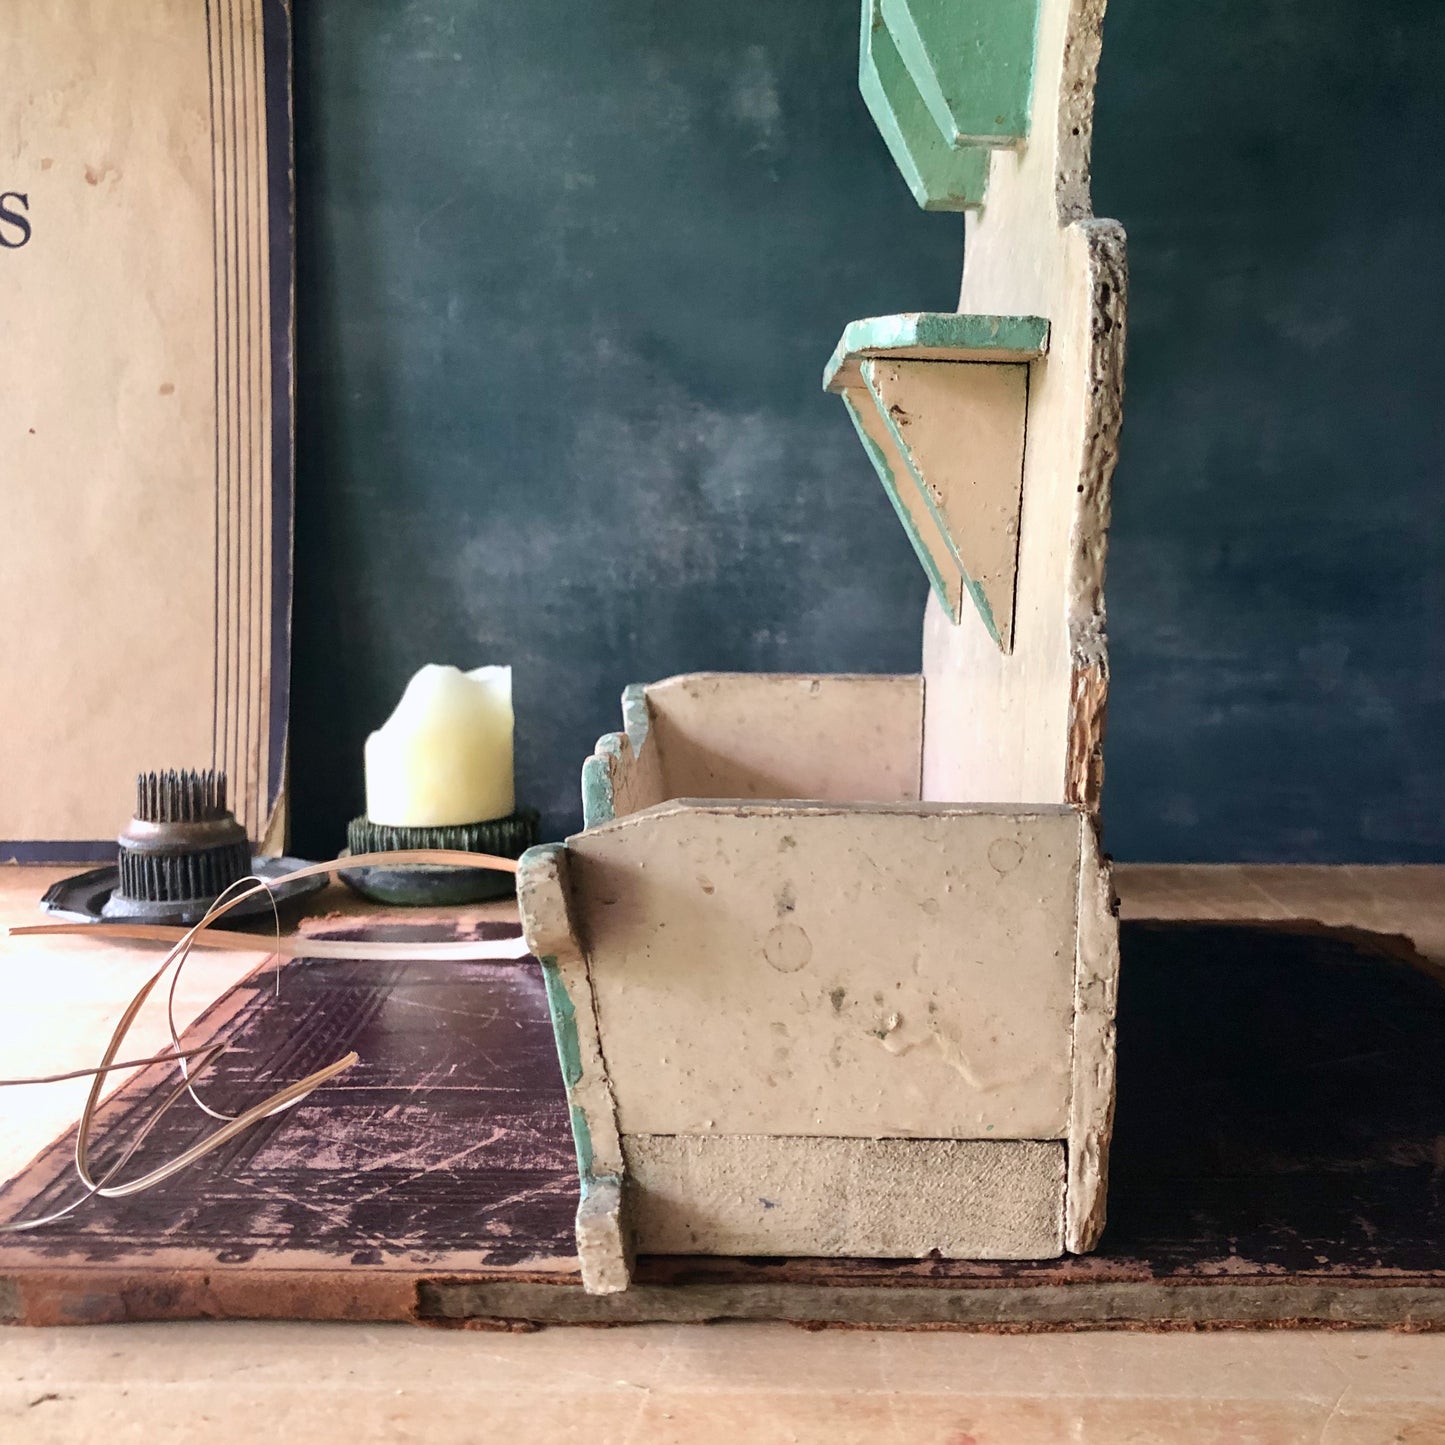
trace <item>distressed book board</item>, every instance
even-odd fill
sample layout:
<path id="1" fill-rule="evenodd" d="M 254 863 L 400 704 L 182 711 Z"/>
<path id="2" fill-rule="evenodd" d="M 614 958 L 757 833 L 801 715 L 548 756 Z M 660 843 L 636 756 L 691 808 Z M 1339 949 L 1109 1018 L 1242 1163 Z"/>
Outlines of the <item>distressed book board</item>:
<path id="1" fill-rule="evenodd" d="M 96 4 L 86 0 L 11 0 L 0 8 L 0 132 L 7 140 L 0 166 L 0 451 L 4 455 L 0 513 L 0 860 L 70 862 L 113 857 L 115 835 L 132 810 L 136 772 L 159 768 L 224 768 L 236 814 L 254 840 L 280 844 L 288 688 L 292 509 L 292 185 L 288 5 L 285 0 L 148 0 L 143 4 Z"/>
<path id="2" fill-rule="evenodd" d="M 1054 1261 L 994 1263 L 644 1256 L 625 1295 L 585 1295 L 572 1251 L 577 1178 L 539 967 L 532 961 L 422 964 L 301 961 L 264 967 L 221 999 L 191 1032 L 235 1041 L 239 1067 L 222 1058 L 209 1097 L 238 1106 L 354 1046 L 363 1062 L 300 1108 L 267 1123 L 164 1186 L 130 1200 L 92 1202 L 49 1230 L 0 1241 L 0 1318 L 30 1324 L 217 1317 L 395 1320 L 505 1328 L 552 1322 L 781 1318 L 801 1323 L 1008 1330 L 1322 1325 L 1445 1329 L 1445 1196 L 1439 1186 L 1445 1119 L 1445 978 L 1402 937 L 1308 924 L 1125 922 L 1119 1015 L 1119 1094 L 1109 1225 L 1097 1254 Z M 70 1198 L 70 1139 L 60 1139 L 0 1192 L 0 1219 Z M 128 1083 L 105 1108 L 103 1158 L 154 1108 L 161 1078 L 155 1070 Z M 176 1110 L 135 1162 L 167 1156 L 210 1126 L 192 1110 Z M 265 1079 L 253 1077 L 258 1058 L 275 1060 Z"/>

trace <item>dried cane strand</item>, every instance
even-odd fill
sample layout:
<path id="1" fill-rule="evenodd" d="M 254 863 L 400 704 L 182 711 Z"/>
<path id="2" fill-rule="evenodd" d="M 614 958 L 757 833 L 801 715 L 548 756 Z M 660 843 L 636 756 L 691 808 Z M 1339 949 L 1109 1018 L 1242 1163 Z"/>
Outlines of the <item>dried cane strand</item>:
<path id="1" fill-rule="evenodd" d="M 355 1051 L 275 1093 L 235 1117 L 219 1115 L 194 1095 L 194 1078 L 225 1050 L 221 1043 L 190 1051 L 181 1048 L 173 1012 L 176 980 L 198 939 L 203 938 L 216 920 L 264 888 L 270 895 L 271 881 L 254 878 L 239 881 L 217 900 L 198 923 L 175 937 L 173 930 L 146 930 L 174 941 L 160 967 L 144 982 L 125 1009 L 96 1068 L 74 1072 L 69 1077 L 91 1076 L 91 1085 L 77 1129 L 74 1166 L 85 1193 L 66 1207 L 43 1218 L 0 1225 L 0 1233 L 35 1228 L 64 1216 L 93 1196 L 120 1198 L 140 1193 L 174 1176 L 259 1121 L 291 1107 L 359 1061 Z M 90 1169 L 91 1135 L 105 1077 L 120 1067 L 115 1058 L 154 987 L 174 968 L 167 1009 L 173 1049 L 162 1061 L 174 1059 L 183 1076 L 114 1165 L 97 1180 Z M 221 1127 L 138 1179 L 121 1184 L 110 1183 L 170 1107 L 187 1091 L 206 1113 L 226 1120 Z M 285 876 L 292 879 L 336 871 L 340 868 L 382 864 L 419 863 L 517 872 L 516 860 L 449 850 L 400 850 L 304 866 Z M 114 925 L 55 925 L 6 930 L 18 934 L 81 932 L 102 936 L 121 937 Z M 32 1082 L 37 1080 L 0 1081 L 0 1087 Z M 187 1068 L 186 1058 L 200 1056 L 194 1069 Z M 251 949 L 257 942 L 242 934 Z"/>

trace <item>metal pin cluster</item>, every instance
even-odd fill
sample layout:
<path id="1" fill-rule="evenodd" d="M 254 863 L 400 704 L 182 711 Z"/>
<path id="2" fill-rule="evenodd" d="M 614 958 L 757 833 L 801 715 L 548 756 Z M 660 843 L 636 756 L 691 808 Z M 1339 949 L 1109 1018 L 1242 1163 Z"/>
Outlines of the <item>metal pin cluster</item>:
<path id="1" fill-rule="evenodd" d="M 215 820 L 227 813 L 227 777 L 225 771 L 205 770 L 150 772 L 137 775 L 137 799 L 135 816 L 138 820 L 155 823 L 183 823 Z"/>

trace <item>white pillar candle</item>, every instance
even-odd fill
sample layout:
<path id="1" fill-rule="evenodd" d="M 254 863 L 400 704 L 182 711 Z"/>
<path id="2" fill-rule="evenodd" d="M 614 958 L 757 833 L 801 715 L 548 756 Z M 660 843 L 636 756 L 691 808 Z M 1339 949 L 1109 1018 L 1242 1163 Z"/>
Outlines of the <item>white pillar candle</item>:
<path id="1" fill-rule="evenodd" d="M 504 817 L 515 811 L 511 667 L 484 667 L 465 673 L 453 666 L 426 665 L 412 678 L 390 719 L 368 738 L 365 748 L 367 815 L 374 824 L 402 827 L 428 827 L 466 824 Z"/>

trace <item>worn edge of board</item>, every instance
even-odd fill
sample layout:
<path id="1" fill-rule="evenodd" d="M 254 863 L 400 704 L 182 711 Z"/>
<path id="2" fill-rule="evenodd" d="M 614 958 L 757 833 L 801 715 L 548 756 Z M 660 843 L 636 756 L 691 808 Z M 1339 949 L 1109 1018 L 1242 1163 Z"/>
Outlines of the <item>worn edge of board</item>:
<path id="1" fill-rule="evenodd" d="M 881 16 L 914 85 L 945 142 L 955 149 L 962 146 L 1011 147 L 1022 143 L 1028 136 L 1039 0 L 992 0 L 964 5 L 948 0 L 880 0 Z"/>
<path id="2" fill-rule="evenodd" d="M 1215 1281 L 1142 1280 L 1056 1284 L 842 1285 L 741 1282 L 657 1284 L 638 1279 L 626 1293 L 600 1297 L 560 1284 L 501 1281 L 428 1280 L 418 1283 L 416 1318 L 440 1324 L 572 1324 L 703 1323 L 724 1320 L 782 1321 L 808 1326 L 959 1330 L 984 1332 L 1153 1331 L 1271 1328 L 1395 1329 L 1416 1332 L 1445 1332 L 1445 1278 L 1345 1283 L 1263 1276 Z"/>
<path id="3" fill-rule="evenodd" d="M 858 363 L 873 357 L 963 363 L 1027 363 L 1047 355 L 1051 322 L 1041 316 L 968 313 L 912 312 L 856 319 L 847 324 L 823 371 L 823 390 L 838 393 L 864 385 Z"/>
<path id="4" fill-rule="evenodd" d="M 1119 935 L 1110 862 L 1101 855 L 1097 818 L 1086 813 L 1081 819 L 1070 1103 L 1068 1125 L 1065 1248 L 1078 1255 L 1096 1248 L 1106 1221 L 1108 1166 L 1115 1102 L 1116 1048 L 1116 1012 L 1119 966 Z"/>
<path id="5" fill-rule="evenodd" d="M 859 92 L 899 172 L 918 206 L 926 211 L 959 211 L 982 206 L 989 178 L 991 150 L 980 147 L 953 147 L 933 122 L 925 102 L 877 9 L 879 0 L 862 0 L 858 79 Z"/>
<path id="6" fill-rule="evenodd" d="M 518 899 L 527 945 L 542 967 L 546 996 L 566 1094 L 582 1192 L 576 1219 L 578 1255 L 586 1290 L 602 1295 L 627 1289 L 632 1264 L 621 1190 L 624 1164 L 615 1106 L 605 1067 L 587 963 L 571 915 L 565 845 L 549 844 L 529 849 L 519 862 Z"/>

